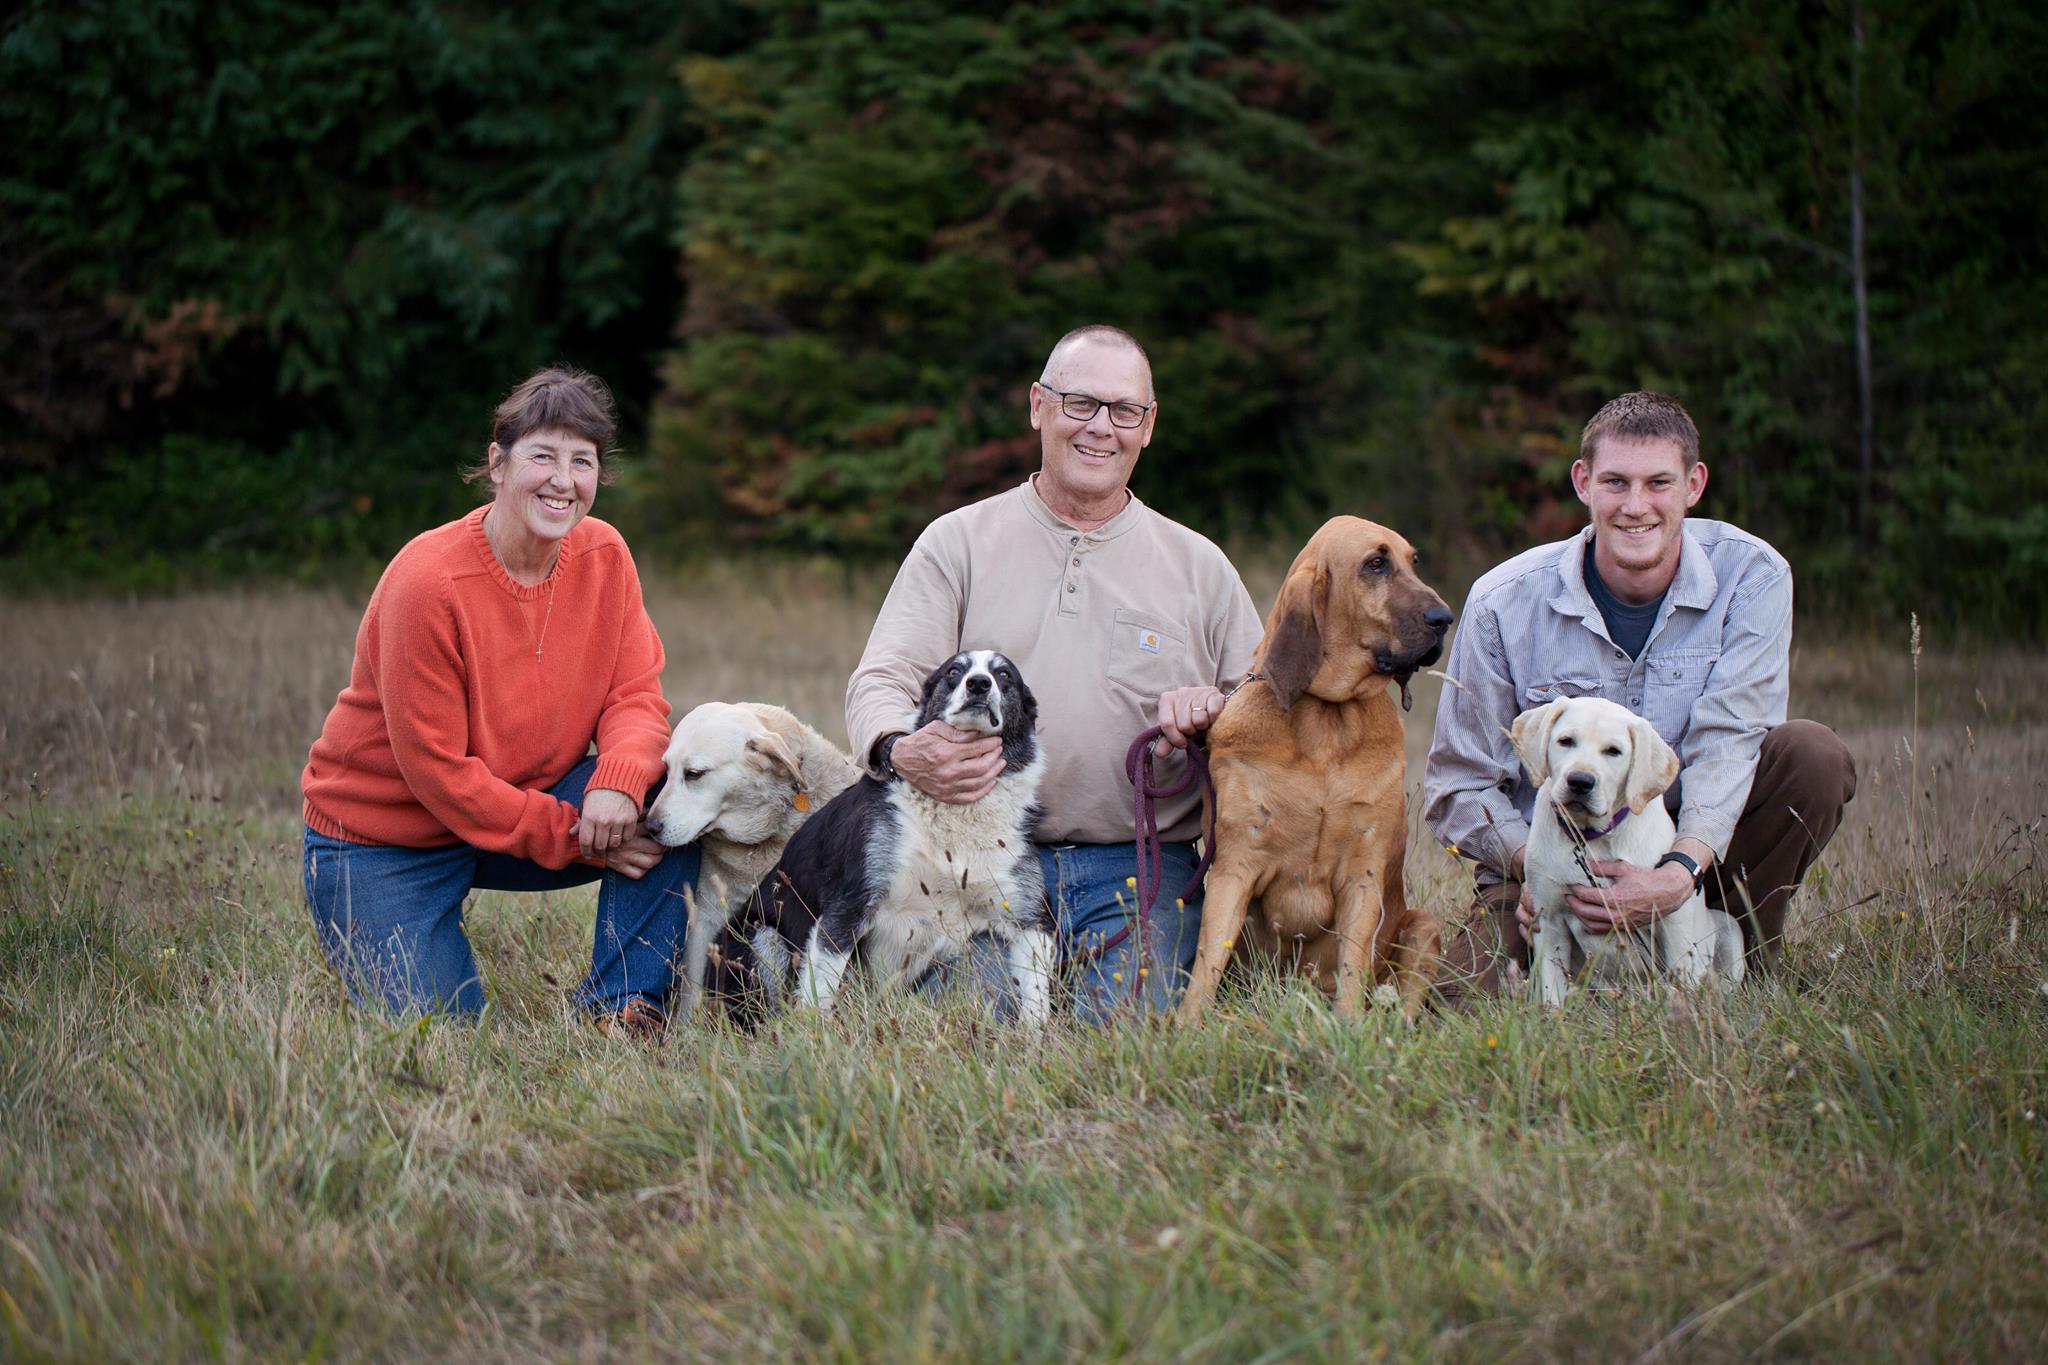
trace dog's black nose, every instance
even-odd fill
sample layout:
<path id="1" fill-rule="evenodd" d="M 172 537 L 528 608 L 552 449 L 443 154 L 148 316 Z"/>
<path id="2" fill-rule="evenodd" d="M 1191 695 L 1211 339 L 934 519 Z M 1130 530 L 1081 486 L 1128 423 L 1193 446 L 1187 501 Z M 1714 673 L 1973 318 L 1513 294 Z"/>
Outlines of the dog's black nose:
<path id="1" fill-rule="evenodd" d="M 1439 605 L 1427 610 L 1424 618 L 1425 624 L 1432 632 L 1441 635 L 1447 632 L 1453 621 L 1453 613 L 1445 606 Z"/>
<path id="2" fill-rule="evenodd" d="M 1568 775 L 1565 780 L 1567 787 L 1574 793 L 1583 795 L 1592 791 L 1596 784 L 1596 780 L 1593 774 L 1585 772 L 1575 772 Z"/>
<path id="3" fill-rule="evenodd" d="M 992 681 L 988 674 L 977 673 L 969 676 L 965 682 L 966 689 L 969 694 L 977 697 L 986 695 L 990 690 Z"/>

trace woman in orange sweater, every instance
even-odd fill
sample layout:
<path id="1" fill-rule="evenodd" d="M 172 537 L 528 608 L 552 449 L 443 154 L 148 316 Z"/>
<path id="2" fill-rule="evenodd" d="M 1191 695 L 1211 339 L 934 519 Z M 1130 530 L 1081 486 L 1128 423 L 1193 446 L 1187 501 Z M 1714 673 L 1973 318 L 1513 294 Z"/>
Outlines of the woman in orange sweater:
<path id="1" fill-rule="evenodd" d="M 467 476 L 490 481 L 489 504 L 414 539 L 391 562 L 373 593 L 358 632 L 350 680 L 329 714 L 304 771 L 304 887 L 323 947 L 358 999 L 377 999 L 393 1010 L 481 1011 L 482 981 L 461 920 L 471 889 L 550 890 L 601 880 L 591 967 L 575 999 L 604 1025 L 639 1034 L 659 1031 L 684 921 L 684 893 L 697 876 L 697 848 L 666 849 L 646 834 L 640 814 L 663 774 L 668 708 L 659 688 L 664 653 L 645 610 L 633 559 L 616 530 L 588 516 L 617 425 L 609 392 L 594 375 L 550 368 L 520 383 L 497 409 L 487 460 Z"/>

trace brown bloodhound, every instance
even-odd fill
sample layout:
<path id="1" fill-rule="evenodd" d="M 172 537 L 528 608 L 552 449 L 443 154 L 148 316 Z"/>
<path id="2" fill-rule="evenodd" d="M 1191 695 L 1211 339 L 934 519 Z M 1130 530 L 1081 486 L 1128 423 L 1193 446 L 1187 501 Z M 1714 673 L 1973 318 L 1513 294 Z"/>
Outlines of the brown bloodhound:
<path id="1" fill-rule="evenodd" d="M 1453 616 L 1440 596 L 1416 575 L 1413 546 L 1395 532 L 1356 517 L 1337 517 L 1324 524 L 1295 559 L 1266 624 L 1253 679 L 1234 694 L 1208 733 L 1217 831 L 1202 920 L 1199 952 L 1178 1014 L 1183 1023 L 1198 1019 L 1213 1001 L 1222 971 L 1234 949 L 1290 964 L 1334 998 L 1341 1017 L 1362 1016 L 1369 987 L 1389 977 L 1409 1018 L 1417 1016 L 1440 961 L 1439 927 L 1431 914 L 1407 904 L 1402 880 L 1406 832 L 1405 754 L 1401 722 L 1387 687 L 1437 659 Z"/>

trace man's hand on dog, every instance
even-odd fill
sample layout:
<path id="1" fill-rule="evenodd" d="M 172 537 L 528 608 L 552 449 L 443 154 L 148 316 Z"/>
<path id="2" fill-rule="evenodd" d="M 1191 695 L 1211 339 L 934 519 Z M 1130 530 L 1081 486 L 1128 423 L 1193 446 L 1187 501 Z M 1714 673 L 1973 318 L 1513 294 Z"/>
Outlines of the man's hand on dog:
<path id="1" fill-rule="evenodd" d="M 1194 736 L 1208 729 L 1222 709 L 1227 699 L 1224 693 L 1212 686 L 1198 686 L 1171 690 L 1160 696 L 1157 709 L 1157 722 L 1163 733 L 1153 746 L 1155 757 L 1164 757 L 1176 748 L 1186 748 Z"/>
<path id="2" fill-rule="evenodd" d="M 1590 874 L 1611 880 L 1606 888 L 1575 883 L 1567 889 L 1567 907 L 1590 932 L 1605 933 L 1618 929 L 1632 930 L 1647 927 L 1689 899 L 1695 890 L 1692 876 L 1676 863 L 1648 869 L 1627 861 L 1594 861 L 1588 864 Z M 1515 913 L 1525 936 L 1533 937 L 1537 918 L 1531 895 L 1525 884 Z"/>
<path id="3" fill-rule="evenodd" d="M 1004 769 L 1001 737 L 965 732 L 937 719 L 895 741 L 888 762 L 903 779 L 928 796 L 952 804 L 971 804 L 990 794 Z"/>

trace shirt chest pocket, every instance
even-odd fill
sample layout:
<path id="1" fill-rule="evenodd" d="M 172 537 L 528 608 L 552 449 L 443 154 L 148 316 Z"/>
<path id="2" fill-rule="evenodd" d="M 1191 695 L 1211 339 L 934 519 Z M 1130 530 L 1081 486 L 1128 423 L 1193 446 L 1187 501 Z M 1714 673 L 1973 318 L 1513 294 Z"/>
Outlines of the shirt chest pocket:
<path id="1" fill-rule="evenodd" d="M 1184 634 L 1151 615 L 1121 608 L 1113 613 L 1105 667 L 1109 680 L 1132 691 L 1149 702 L 1166 690 L 1196 681 L 1187 677 L 1187 647 Z"/>
<path id="2" fill-rule="evenodd" d="M 1653 689 L 1672 687 L 1686 687 L 1696 691 L 1703 688 L 1718 658 L 1717 652 L 1709 650 L 1668 651 L 1652 656 L 1646 663 L 1649 686 Z"/>
<path id="3" fill-rule="evenodd" d="M 1718 652 L 1710 650 L 1671 651 L 1651 656 L 1646 663 L 1646 697 L 1642 711 L 1662 735 L 1682 737 L 1688 727 L 1693 707 L 1705 689 L 1718 658 Z"/>
<path id="4" fill-rule="evenodd" d="M 1529 709 L 1562 699 L 1602 695 L 1598 680 L 1587 678 L 1554 678 L 1527 685 L 1523 688 L 1523 709 Z"/>

